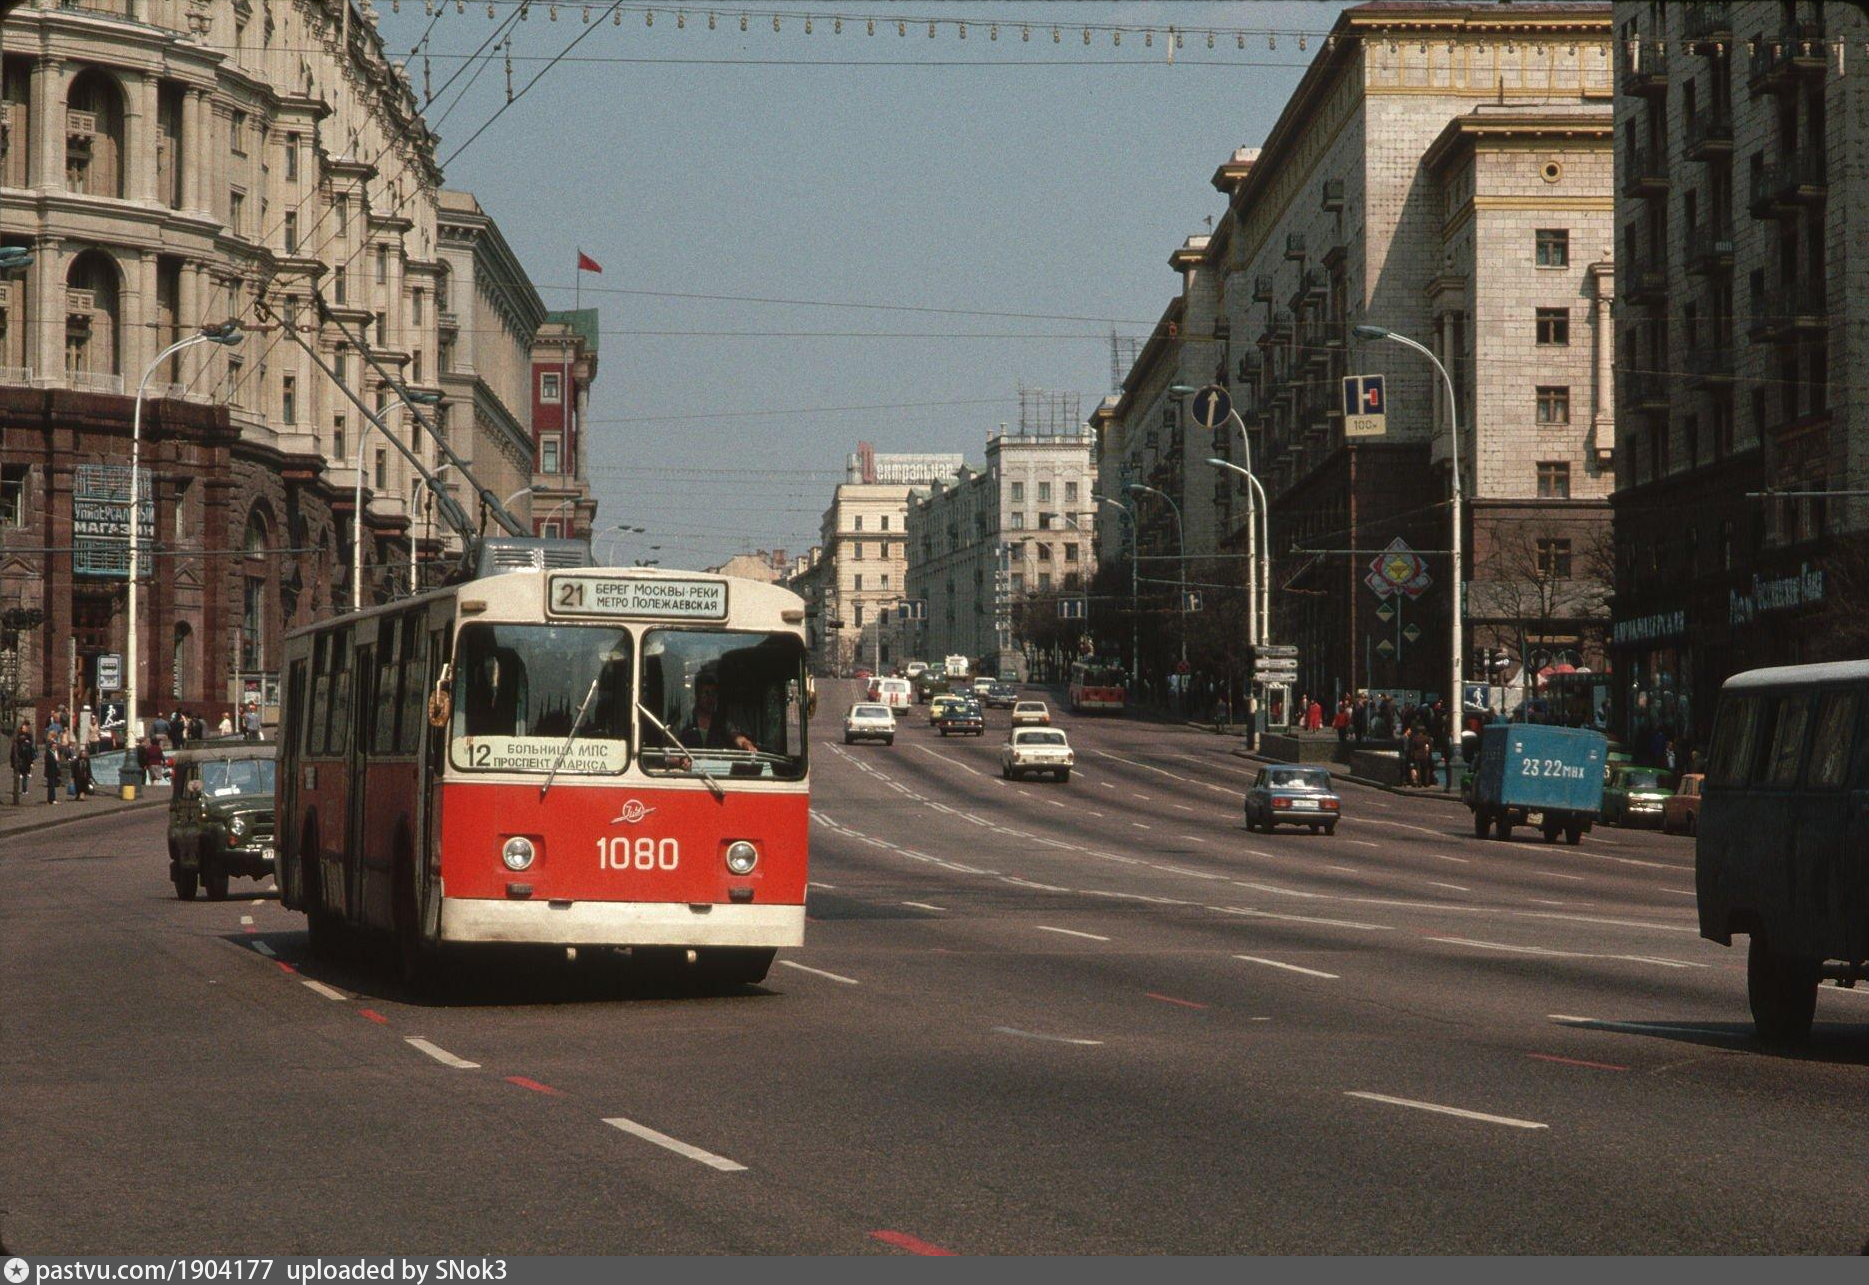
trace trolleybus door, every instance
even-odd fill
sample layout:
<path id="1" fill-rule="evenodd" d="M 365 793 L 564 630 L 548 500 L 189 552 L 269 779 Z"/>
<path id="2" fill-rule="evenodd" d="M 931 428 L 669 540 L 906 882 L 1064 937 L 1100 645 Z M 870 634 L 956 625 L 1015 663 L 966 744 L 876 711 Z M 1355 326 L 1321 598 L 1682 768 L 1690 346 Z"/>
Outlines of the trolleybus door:
<path id="1" fill-rule="evenodd" d="M 424 937 L 432 940 L 439 935 L 440 894 L 436 886 L 439 872 L 439 820 L 441 779 L 448 734 L 447 719 L 437 728 L 427 716 L 427 693 L 421 704 L 425 719 L 420 745 L 416 831 L 416 907 Z M 438 621 L 431 621 L 426 640 L 428 662 L 425 678 L 429 693 L 433 693 L 451 658 L 451 615 L 442 615 Z"/>
<path id="2" fill-rule="evenodd" d="M 375 723 L 379 686 L 376 642 L 363 643 L 360 639 L 353 652 L 355 700 L 347 756 L 347 771 L 350 787 L 346 801 L 347 813 L 343 861 L 346 916 L 360 922 L 363 914 L 362 881 L 365 856 L 365 818 L 368 801 L 368 757 L 366 751 Z"/>

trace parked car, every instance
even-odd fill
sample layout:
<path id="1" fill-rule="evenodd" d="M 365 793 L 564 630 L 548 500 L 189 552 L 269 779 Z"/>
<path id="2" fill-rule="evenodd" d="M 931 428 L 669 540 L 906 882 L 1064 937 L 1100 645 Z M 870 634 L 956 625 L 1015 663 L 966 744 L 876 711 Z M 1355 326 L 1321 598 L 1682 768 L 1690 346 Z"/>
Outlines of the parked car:
<path id="1" fill-rule="evenodd" d="M 1626 827 L 1661 824 L 1665 802 L 1674 793 L 1666 784 L 1666 773 L 1663 769 L 1616 765 L 1608 769 L 1601 806 L 1601 817 L 1604 822 Z"/>
<path id="2" fill-rule="evenodd" d="M 179 899 L 193 900 L 199 882 L 213 902 L 226 899 L 230 875 L 270 879 L 274 868 L 274 830 L 275 744 L 229 741 L 173 753 L 173 790 L 168 835 L 171 880 Z"/>
<path id="3" fill-rule="evenodd" d="M 1702 786 L 1705 778 L 1703 773 L 1689 773 L 1682 776 L 1677 791 L 1663 802 L 1662 827 L 1664 833 L 1697 835 Z"/>
<path id="4" fill-rule="evenodd" d="M 1278 824 L 1306 826 L 1313 832 L 1333 833 L 1341 812 L 1341 800 L 1334 790 L 1328 769 L 1286 764 L 1277 764 L 1261 769 L 1247 793 L 1243 807 L 1247 829 L 1272 833 Z"/>
<path id="5" fill-rule="evenodd" d="M 961 696 L 944 693 L 935 696 L 930 702 L 929 715 L 928 719 L 930 727 L 937 726 L 944 710 L 951 706 L 962 706 L 967 703 L 966 698 Z"/>
<path id="6" fill-rule="evenodd" d="M 983 735 L 985 727 L 983 713 L 978 703 L 964 700 L 950 700 L 940 706 L 934 721 L 935 728 L 944 737 L 951 733 Z"/>
<path id="7" fill-rule="evenodd" d="M 1012 707 L 1011 722 L 1014 727 L 1027 726 L 1048 726 L 1051 722 L 1049 710 L 1043 701 L 1018 701 Z"/>
<path id="8" fill-rule="evenodd" d="M 1049 773 L 1061 782 L 1069 781 L 1074 758 L 1064 731 L 1046 728 L 1014 728 L 1001 750 L 1002 775 L 1010 779 L 1020 779 L 1029 774 Z"/>
<path id="9" fill-rule="evenodd" d="M 844 724 L 844 743 L 848 745 L 858 740 L 881 740 L 886 744 L 893 744 L 896 727 L 896 721 L 892 710 L 885 704 L 864 702 L 853 705 L 846 716 Z"/>
<path id="10" fill-rule="evenodd" d="M 1017 689 L 1012 683 L 1000 681 L 994 683 L 988 688 L 985 700 L 986 707 L 993 708 L 1013 709 L 1017 702 Z"/>

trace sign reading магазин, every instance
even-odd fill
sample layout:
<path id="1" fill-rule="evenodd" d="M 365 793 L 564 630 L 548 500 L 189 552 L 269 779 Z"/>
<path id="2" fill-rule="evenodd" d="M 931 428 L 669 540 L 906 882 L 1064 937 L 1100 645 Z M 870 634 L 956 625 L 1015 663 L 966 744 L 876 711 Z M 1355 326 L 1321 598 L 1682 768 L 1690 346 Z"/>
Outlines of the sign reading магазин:
<path id="1" fill-rule="evenodd" d="M 548 612 L 560 615 L 715 621 L 727 619 L 727 585 L 720 581 L 618 576 L 609 574 L 581 572 L 552 574 L 548 588 Z"/>

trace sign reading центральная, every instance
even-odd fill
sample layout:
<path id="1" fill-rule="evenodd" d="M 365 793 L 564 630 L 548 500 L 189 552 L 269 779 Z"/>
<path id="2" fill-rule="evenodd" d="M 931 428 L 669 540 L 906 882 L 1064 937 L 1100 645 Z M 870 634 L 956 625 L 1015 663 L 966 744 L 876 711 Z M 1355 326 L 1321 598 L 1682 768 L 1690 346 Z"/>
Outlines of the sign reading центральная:
<path id="1" fill-rule="evenodd" d="M 559 573 L 551 576 L 548 588 L 548 611 L 555 615 L 619 617 L 690 620 L 724 620 L 727 615 L 727 585 L 721 581 L 633 577 L 591 573 Z"/>

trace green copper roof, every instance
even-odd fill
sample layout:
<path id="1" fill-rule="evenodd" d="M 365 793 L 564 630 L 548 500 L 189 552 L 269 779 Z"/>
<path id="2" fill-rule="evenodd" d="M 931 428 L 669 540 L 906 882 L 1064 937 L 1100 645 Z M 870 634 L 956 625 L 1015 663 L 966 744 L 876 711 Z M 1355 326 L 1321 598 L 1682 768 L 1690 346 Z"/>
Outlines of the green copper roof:
<path id="1" fill-rule="evenodd" d="M 547 322 L 566 325 L 583 339 L 589 352 L 596 353 L 598 349 L 599 327 L 598 310 L 594 308 L 571 310 L 549 310 L 546 315 Z"/>

